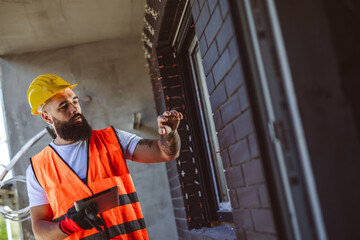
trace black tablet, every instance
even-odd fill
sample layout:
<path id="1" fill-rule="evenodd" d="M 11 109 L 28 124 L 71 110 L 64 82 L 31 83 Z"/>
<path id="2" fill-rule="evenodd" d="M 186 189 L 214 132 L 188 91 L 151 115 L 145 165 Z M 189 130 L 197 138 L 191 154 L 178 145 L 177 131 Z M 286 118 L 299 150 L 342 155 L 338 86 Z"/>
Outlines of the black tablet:
<path id="1" fill-rule="evenodd" d="M 113 208 L 119 206 L 119 199 L 118 186 L 116 186 L 109 189 L 103 191 L 91 196 L 78 201 L 74 202 L 75 208 L 78 212 L 79 211 L 87 207 L 92 202 L 96 203 L 99 209 L 99 213 L 101 213 Z"/>

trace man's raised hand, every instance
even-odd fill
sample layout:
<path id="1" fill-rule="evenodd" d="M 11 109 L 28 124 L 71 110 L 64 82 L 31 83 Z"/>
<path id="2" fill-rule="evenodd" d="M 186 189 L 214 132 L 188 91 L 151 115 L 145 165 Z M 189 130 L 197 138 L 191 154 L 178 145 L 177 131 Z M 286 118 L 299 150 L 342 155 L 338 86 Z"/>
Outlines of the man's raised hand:
<path id="1" fill-rule="evenodd" d="M 158 124 L 158 131 L 160 135 L 167 135 L 173 132 L 178 128 L 181 119 L 182 120 L 183 119 L 183 115 L 175 110 L 170 110 L 172 111 L 167 111 L 165 112 L 157 118 Z"/>

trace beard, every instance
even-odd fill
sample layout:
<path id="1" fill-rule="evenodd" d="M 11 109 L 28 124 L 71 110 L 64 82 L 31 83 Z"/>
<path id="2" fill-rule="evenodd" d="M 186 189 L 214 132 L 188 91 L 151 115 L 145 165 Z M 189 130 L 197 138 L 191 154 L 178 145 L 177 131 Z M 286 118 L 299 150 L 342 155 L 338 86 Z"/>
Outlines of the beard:
<path id="1" fill-rule="evenodd" d="M 54 117 L 53 118 L 54 123 L 54 127 L 58 136 L 63 139 L 69 141 L 73 141 L 75 142 L 81 140 L 86 140 L 90 138 L 92 134 L 92 129 L 90 125 L 88 123 L 86 119 L 82 114 L 78 113 L 73 116 L 69 121 L 63 121 L 59 120 Z M 80 117 L 82 121 L 75 121 L 76 117 Z"/>

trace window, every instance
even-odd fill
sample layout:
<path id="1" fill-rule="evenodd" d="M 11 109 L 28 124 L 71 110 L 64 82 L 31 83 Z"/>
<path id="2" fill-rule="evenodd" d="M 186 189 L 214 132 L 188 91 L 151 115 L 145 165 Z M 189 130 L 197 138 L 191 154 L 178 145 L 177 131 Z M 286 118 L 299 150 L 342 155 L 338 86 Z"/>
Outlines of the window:
<path id="1" fill-rule="evenodd" d="M 219 222 L 232 222 L 232 215 L 222 161 L 219 151 L 219 145 L 216 133 L 206 80 L 202 63 L 202 59 L 194 29 L 186 26 L 192 26 L 192 18 L 190 17 L 183 21 L 182 26 L 177 37 L 174 41 L 174 45 L 180 69 L 185 101 L 188 114 L 188 118 L 194 145 L 194 153 L 198 159 L 200 172 L 202 189 L 205 195 L 205 205 L 208 225 L 213 226 L 219 224 Z"/>
<path id="2" fill-rule="evenodd" d="M 219 210 L 222 211 L 231 211 L 231 207 L 229 202 L 229 198 L 224 174 L 222 162 L 219 151 L 220 151 L 218 140 L 216 135 L 216 131 L 212 115 L 212 111 L 209 99 L 208 89 L 202 63 L 202 59 L 196 36 L 195 36 L 192 41 L 188 50 L 189 58 L 193 75 L 196 99 L 200 111 L 199 112 L 201 122 L 201 126 L 203 126 L 204 137 L 208 158 L 210 161 L 210 167 L 211 175 L 215 183 L 215 192 Z"/>

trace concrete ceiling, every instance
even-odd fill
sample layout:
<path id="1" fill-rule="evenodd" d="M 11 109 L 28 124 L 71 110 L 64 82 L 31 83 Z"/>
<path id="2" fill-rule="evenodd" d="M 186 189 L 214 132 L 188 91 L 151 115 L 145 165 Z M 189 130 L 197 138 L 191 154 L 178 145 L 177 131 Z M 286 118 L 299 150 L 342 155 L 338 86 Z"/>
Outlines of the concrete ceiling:
<path id="1" fill-rule="evenodd" d="M 106 39 L 125 38 L 140 36 L 143 26 L 144 8 L 145 0 L 0 0 L 0 55 L 4 55 L 38 51 L 104 40 Z"/>

